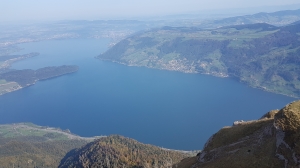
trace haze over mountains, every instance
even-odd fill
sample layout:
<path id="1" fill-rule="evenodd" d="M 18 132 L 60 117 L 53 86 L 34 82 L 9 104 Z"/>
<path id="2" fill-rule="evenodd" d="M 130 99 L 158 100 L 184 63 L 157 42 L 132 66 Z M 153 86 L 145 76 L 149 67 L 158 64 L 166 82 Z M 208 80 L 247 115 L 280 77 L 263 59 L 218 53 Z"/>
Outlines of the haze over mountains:
<path id="1" fill-rule="evenodd" d="M 8 37 L 2 37 L 0 48 L 5 54 L 0 54 L 0 59 L 6 61 L 20 57 L 9 55 L 14 51 L 19 50 L 12 45 L 24 42 L 38 41 L 48 39 L 58 39 L 84 37 L 103 38 L 111 27 L 116 33 L 108 34 L 113 41 L 109 50 L 101 54 L 97 58 L 116 62 L 130 66 L 137 66 L 190 73 L 198 73 L 212 75 L 219 77 L 232 77 L 250 86 L 281 94 L 300 98 L 300 10 L 293 10 L 234 17 L 220 20 L 198 22 L 190 21 L 179 27 L 177 22 L 168 22 L 172 26 L 167 26 L 161 21 L 151 22 L 164 27 L 157 28 L 145 22 L 133 21 L 71 21 L 57 23 L 52 27 L 36 34 L 24 35 L 28 37 L 25 41 L 19 40 L 22 35 L 12 33 L 12 40 L 6 44 Z M 150 145 L 146 145 L 131 139 L 117 135 L 103 137 L 94 141 L 76 136 L 67 131 L 45 128 L 30 124 L 23 124 L 0 126 L 0 162 L 7 167 L 15 166 L 24 167 L 109 167 L 176 167 L 180 168 L 189 167 L 245 167 L 249 166 L 258 167 L 292 167 L 299 166 L 299 140 L 300 104 L 298 100 L 279 110 L 270 111 L 257 121 L 237 122 L 232 126 L 223 128 L 210 138 L 201 153 L 192 157 L 184 151 L 177 151 L 164 149 Z M 30 85 L 36 81 L 79 70 L 77 66 L 48 67 L 36 70 L 14 70 L 4 66 L 0 73 L 0 86 L 14 81 L 23 86 Z M 143 28 L 147 29 L 136 33 L 132 33 Z M 99 27 L 107 29 L 96 32 Z M 119 29 L 118 25 L 123 25 L 127 25 Z M 195 26 L 186 26 L 193 22 Z M 52 32 L 51 36 L 46 32 Z M 6 65 L 0 61 L 1 65 Z"/>
<path id="2" fill-rule="evenodd" d="M 219 20 L 211 21 L 213 22 L 205 27 L 209 28 L 225 26 L 239 25 L 246 24 L 261 23 L 265 23 L 270 24 L 276 26 L 283 26 L 294 22 L 300 19 L 300 9 L 296 10 L 287 10 L 275 12 L 270 13 L 262 12 L 255 14 L 252 15 L 238 16 L 226 18 Z"/>

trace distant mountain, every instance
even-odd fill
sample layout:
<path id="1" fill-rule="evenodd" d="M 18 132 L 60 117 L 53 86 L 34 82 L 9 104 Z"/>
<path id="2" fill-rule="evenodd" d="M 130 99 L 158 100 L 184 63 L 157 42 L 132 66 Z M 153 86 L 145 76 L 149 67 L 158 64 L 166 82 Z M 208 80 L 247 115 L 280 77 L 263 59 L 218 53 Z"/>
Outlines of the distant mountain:
<path id="1" fill-rule="evenodd" d="M 203 24 L 202 27 L 209 28 L 216 27 L 220 27 L 234 25 L 252 24 L 257 23 L 265 23 L 277 26 L 282 26 L 287 25 L 296 21 L 300 20 L 300 9 L 296 10 L 287 10 L 270 13 L 267 13 L 263 12 L 251 15 L 238 16 L 212 21 L 207 21 L 209 22 Z"/>
<path id="2" fill-rule="evenodd" d="M 230 127 L 224 127 L 210 138 L 207 142 L 203 150 L 195 157 L 185 159 L 174 167 L 181 168 L 187 168 L 191 167 L 196 168 L 215 168 L 213 167 L 224 168 L 231 167 L 231 168 L 254 167 L 264 168 L 283 167 L 290 168 L 299 167 L 300 159 L 300 131 L 299 133 L 300 125 L 300 101 L 298 101 L 290 104 L 280 110 L 275 110 L 271 111 L 258 120 L 245 122 L 241 121 L 234 122 L 234 125 Z"/>
<path id="3" fill-rule="evenodd" d="M 117 135 L 112 135 L 95 141 L 88 144 L 81 148 L 72 151 L 67 154 L 60 164 L 59 168 L 71 168 L 75 167 L 88 168 L 92 167 L 115 168 L 120 168 L 124 167 L 129 168 L 171 168 L 173 164 L 174 164 L 190 155 L 184 153 L 170 150 L 163 149 L 155 146 L 143 144 L 135 140 L 121 136 Z"/>
<path id="4" fill-rule="evenodd" d="M 165 27 L 136 34 L 121 41 L 104 53 L 98 56 L 99 59 L 108 60 L 131 66 L 142 66 L 159 69 L 163 69 L 188 73 L 199 73 L 212 75 L 222 77 L 233 77 L 253 87 L 261 88 L 268 91 L 296 97 L 300 97 L 300 24 L 296 23 L 282 27 L 277 27 L 264 23 L 260 23 L 245 25 L 238 25 L 230 26 L 214 29 L 205 29 L 189 27 Z"/>

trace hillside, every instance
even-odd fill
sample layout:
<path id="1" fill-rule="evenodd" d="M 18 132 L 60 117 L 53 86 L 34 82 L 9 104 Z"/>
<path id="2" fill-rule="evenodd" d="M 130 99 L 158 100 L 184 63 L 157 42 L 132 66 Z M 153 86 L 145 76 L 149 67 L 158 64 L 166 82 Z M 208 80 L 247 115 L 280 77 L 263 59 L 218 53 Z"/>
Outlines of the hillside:
<path id="1" fill-rule="evenodd" d="M 189 155 L 181 152 L 173 151 L 164 149 L 151 145 L 143 144 L 135 140 L 117 135 L 112 135 L 98 140 L 91 143 L 81 148 L 72 151 L 68 153 L 61 163 L 59 167 L 62 168 L 68 168 L 79 167 L 86 168 L 93 167 L 122 168 L 120 167 L 133 168 L 150 168 L 154 167 L 161 168 L 167 168 L 178 162 Z"/>
<path id="2" fill-rule="evenodd" d="M 196 73 L 207 74 L 222 77 L 233 77 L 253 87 L 261 88 L 268 91 L 295 97 L 300 97 L 300 66 L 299 68 L 300 43 L 299 39 L 300 33 L 300 24 L 293 24 L 283 27 L 277 27 L 263 23 L 256 23 L 258 24 L 230 26 L 216 29 L 204 30 L 199 28 L 179 27 L 166 27 L 143 32 L 136 34 L 121 41 L 104 53 L 98 56 L 99 59 L 112 61 L 131 66 L 143 66 L 151 68 L 161 69 L 191 73 Z"/>
<path id="3" fill-rule="evenodd" d="M 299 167 L 300 159 L 299 137 L 300 121 L 300 101 L 296 101 L 279 110 L 274 110 L 269 112 L 260 119 L 256 121 L 240 122 L 235 122 L 233 126 L 223 128 L 211 137 L 207 142 L 202 152 L 196 157 L 186 159 L 177 165 L 180 168 L 192 167 L 197 168 L 230 167 L 234 168 L 253 167 L 267 168 L 276 167 Z"/>
<path id="4" fill-rule="evenodd" d="M 87 138 L 83 138 L 76 135 L 72 134 L 67 130 L 64 131 L 56 128 L 38 126 L 30 123 L 19 123 L 17 124 L 12 124 L 0 125 L 0 167 L 3 168 L 19 167 L 26 168 L 40 167 L 49 168 L 57 167 L 60 161 L 66 153 L 72 149 L 80 147 L 94 140 L 97 137 Z"/>

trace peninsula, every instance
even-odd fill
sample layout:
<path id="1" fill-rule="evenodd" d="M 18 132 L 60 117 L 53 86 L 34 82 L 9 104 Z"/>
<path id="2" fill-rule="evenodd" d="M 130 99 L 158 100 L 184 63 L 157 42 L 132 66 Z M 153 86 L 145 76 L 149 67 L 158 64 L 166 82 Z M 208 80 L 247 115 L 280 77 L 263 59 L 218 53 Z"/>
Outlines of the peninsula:
<path id="1" fill-rule="evenodd" d="M 79 67 L 74 65 L 65 65 L 61 66 L 55 66 L 42 68 L 35 70 L 28 69 L 20 70 L 10 70 L 7 72 L 0 74 L 0 95 L 14 91 L 15 91 L 28 86 L 33 85 L 38 81 L 41 80 L 45 80 L 51 78 L 60 76 L 78 71 Z"/>

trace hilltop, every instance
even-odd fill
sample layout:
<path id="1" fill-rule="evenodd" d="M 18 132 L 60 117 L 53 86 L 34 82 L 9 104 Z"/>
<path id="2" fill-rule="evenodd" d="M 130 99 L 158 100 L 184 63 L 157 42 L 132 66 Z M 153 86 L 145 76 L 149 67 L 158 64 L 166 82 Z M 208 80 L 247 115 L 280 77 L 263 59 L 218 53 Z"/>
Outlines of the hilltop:
<path id="1" fill-rule="evenodd" d="M 295 23 L 282 27 L 278 27 L 264 23 L 255 23 L 257 24 L 229 26 L 216 29 L 205 29 L 189 27 L 165 27 L 138 33 L 121 41 L 111 48 L 97 57 L 99 59 L 112 61 L 131 66 L 144 66 L 150 68 L 162 69 L 190 73 L 198 73 L 212 75 L 220 77 L 232 77 L 253 87 L 259 88 L 276 93 L 297 97 L 300 97 L 300 69 L 299 65 L 300 43 L 299 38 L 300 34 L 300 23 Z"/>
<path id="2" fill-rule="evenodd" d="M 108 168 L 113 167 L 117 168 L 118 167 L 135 168 L 139 167 L 144 168 L 150 167 L 165 168 L 172 167 L 172 165 L 189 156 L 191 154 L 177 151 L 169 150 L 160 148 L 152 145 L 144 144 L 132 139 L 117 135 L 112 135 L 107 137 L 102 138 L 90 143 L 83 147 L 72 151 L 68 153 L 61 163 L 59 167 L 61 168 L 82 167 L 106 167 Z"/>

